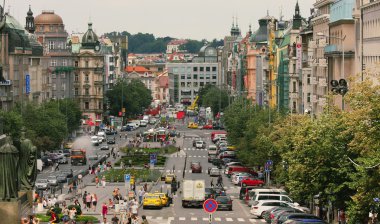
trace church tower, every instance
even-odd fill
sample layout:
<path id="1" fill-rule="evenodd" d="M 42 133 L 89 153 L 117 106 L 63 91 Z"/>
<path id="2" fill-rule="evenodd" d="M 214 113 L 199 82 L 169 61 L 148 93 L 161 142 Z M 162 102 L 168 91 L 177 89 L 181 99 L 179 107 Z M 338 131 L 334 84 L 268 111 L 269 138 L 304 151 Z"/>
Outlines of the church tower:
<path id="1" fill-rule="evenodd" d="M 35 25 L 34 21 L 33 12 L 31 11 L 31 7 L 29 4 L 29 11 L 27 13 L 26 20 L 26 24 L 25 28 L 28 32 L 33 34 L 35 31 Z"/>
<path id="2" fill-rule="evenodd" d="M 295 15 L 293 17 L 293 24 L 292 29 L 300 29 L 300 28 L 302 25 L 302 18 L 300 14 L 300 10 L 298 0 L 297 1 L 295 8 Z"/>

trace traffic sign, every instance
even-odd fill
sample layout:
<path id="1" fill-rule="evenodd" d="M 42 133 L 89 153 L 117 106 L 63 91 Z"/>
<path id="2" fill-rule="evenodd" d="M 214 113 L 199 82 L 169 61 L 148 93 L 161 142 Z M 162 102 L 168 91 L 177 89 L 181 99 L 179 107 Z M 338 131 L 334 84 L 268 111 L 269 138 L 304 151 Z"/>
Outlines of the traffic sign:
<path id="1" fill-rule="evenodd" d="M 157 162 L 157 154 L 150 154 L 150 163 L 152 164 L 156 164 Z"/>
<path id="2" fill-rule="evenodd" d="M 130 174 L 125 174 L 125 183 L 129 184 L 131 179 L 131 178 Z"/>
<path id="3" fill-rule="evenodd" d="M 203 204 L 204 211 L 208 213 L 213 213 L 217 210 L 218 206 L 218 204 L 216 200 L 212 199 L 207 199 Z"/>

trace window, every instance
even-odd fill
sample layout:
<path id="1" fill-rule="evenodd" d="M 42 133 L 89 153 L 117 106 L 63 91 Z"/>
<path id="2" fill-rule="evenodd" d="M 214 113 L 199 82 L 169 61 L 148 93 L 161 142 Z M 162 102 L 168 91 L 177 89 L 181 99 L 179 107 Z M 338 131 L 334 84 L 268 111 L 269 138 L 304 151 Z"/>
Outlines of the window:
<path id="1" fill-rule="evenodd" d="M 198 67 L 193 67 L 193 71 L 196 72 L 198 71 Z"/>
<path id="2" fill-rule="evenodd" d="M 309 73 L 307 76 L 307 84 L 310 85 L 310 81 L 311 75 Z"/>
<path id="3" fill-rule="evenodd" d="M 210 79 L 210 75 L 208 74 L 206 74 L 206 79 Z"/>
<path id="4" fill-rule="evenodd" d="M 50 64 L 51 67 L 53 67 L 57 66 L 57 60 L 55 59 L 51 59 Z"/>
<path id="5" fill-rule="evenodd" d="M 61 83 L 61 90 L 64 91 L 65 91 L 66 87 L 65 89 L 66 85 L 65 83 Z"/>
<path id="6" fill-rule="evenodd" d="M 215 72 L 216 72 L 217 68 L 214 66 L 213 68 L 212 66 L 212 71 Z"/>
<path id="7" fill-rule="evenodd" d="M 213 80 L 216 80 L 217 78 L 216 74 L 215 76 L 214 74 L 212 77 Z"/>
<path id="8" fill-rule="evenodd" d="M 296 64 L 294 62 L 293 67 L 293 73 L 296 74 L 297 73 L 296 68 Z"/>
<path id="9" fill-rule="evenodd" d="M 39 29 L 40 27 L 40 32 L 43 32 L 44 26 L 40 26 Z"/>
<path id="10" fill-rule="evenodd" d="M 201 87 L 205 85 L 204 84 L 203 82 L 200 82 L 200 85 Z"/>
<path id="11" fill-rule="evenodd" d="M 56 84 L 54 82 L 52 85 L 53 90 L 56 90 Z"/>
<path id="12" fill-rule="evenodd" d="M 90 95 L 89 90 L 89 88 L 85 88 L 85 94 L 86 96 Z"/>
<path id="13" fill-rule="evenodd" d="M 293 93 L 296 93 L 297 91 L 297 86 L 296 81 L 293 81 Z"/>
<path id="14" fill-rule="evenodd" d="M 85 109 L 89 109 L 89 102 L 84 102 L 85 106 L 84 104 Z"/>
<path id="15" fill-rule="evenodd" d="M 295 101 L 293 101 L 293 108 L 292 106 L 294 113 L 296 110 L 297 105 Z"/>
<path id="16" fill-rule="evenodd" d="M 198 87 L 198 83 L 196 82 L 194 82 L 193 85 L 193 87 Z"/>
<path id="17" fill-rule="evenodd" d="M 87 74 L 85 74 L 85 82 L 89 82 L 89 75 Z"/>
<path id="18" fill-rule="evenodd" d="M 204 67 L 200 67 L 200 71 L 203 72 L 204 71 Z"/>
<path id="19" fill-rule="evenodd" d="M 310 103 L 311 101 L 311 93 L 307 93 L 307 102 Z"/>
<path id="20" fill-rule="evenodd" d="M 54 43 L 55 45 L 54 41 L 49 41 L 49 49 L 54 49 Z"/>
<path id="21" fill-rule="evenodd" d="M 49 29 L 52 33 L 53 29 L 53 27 L 54 26 L 50 25 Z"/>
<path id="22" fill-rule="evenodd" d="M 181 75 L 181 79 L 184 80 L 185 80 L 186 76 L 185 75 Z"/>
<path id="23" fill-rule="evenodd" d="M 187 87 L 191 87 L 191 82 L 187 82 Z"/>
<path id="24" fill-rule="evenodd" d="M 98 109 L 102 109 L 102 102 L 98 102 Z"/>
<path id="25" fill-rule="evenodd" d="M 110 57 L 109 60 L 109 62 L 112 62 L 110 63 L 114 62 L 114 57 Z"/>
<path id="26" fill-rule="evenodd" d="M 75 74 L 74 78 L 75 82 L 79 82 L 79 74 Z"/>
<path id="27" fill-rule="evenodd" d="M 74 90 L 74 95 L 77 96 L 79 95 L 79 90 L 80 89 L 76 88 Z"/>
<path id="28" fill-rule="evenodd" d="M 191 79 L 191 74 L 187 74 L 187 78 L 188 80 Z"/>
<path id="29" fill-rule="evenodd" d="M 61 74 L 61 78 L 64 79 L 66 78 L 66 73 L 64 72 L 62 73 Z"/>
<path id="30" fill-rule="evenodd" d="M 68 60 L 64 59 L 62 61 L 62 66 L 67 66 L 67 61 Z"/>
<path id="31" fill-rule="evenodd" d="M 196 74 L 194 74 L 193 77 L 193 79 L 196 79 L 194 80 L 198 79 L 198 75 Z"/>
<path id="32" fill-rule="evenodd" d="M 78 67 L 79 65 L 78 61 L 75 61 L 74 65 L 75 63 L 75 67 Z"/>
<path id="33" fill-rule="evenodd" d="M 52 73 L 52 79 L 56 79 L 56 74 L 54 73 Z"/>
<path id="34" fill-rule="evenodd" d="M 185 82 L 181 82 L 181 87 L 185 87 Z"/>
<path id="35" fill-rule="evenodd" d="M 89 61 L 85 61 L 85 67 L 88 68 L 89 66 Z"/>
<path id="36" fill-rule="evenodd" d="M 210 67 L 206 67 L 206 72 L 210 72 Z"/>

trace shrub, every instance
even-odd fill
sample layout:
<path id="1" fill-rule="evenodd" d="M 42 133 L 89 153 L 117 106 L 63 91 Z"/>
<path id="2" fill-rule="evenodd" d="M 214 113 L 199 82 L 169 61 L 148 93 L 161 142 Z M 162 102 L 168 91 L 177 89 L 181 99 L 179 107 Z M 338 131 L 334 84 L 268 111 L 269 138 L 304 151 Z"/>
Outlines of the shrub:
<path id="1" fill-rule="evenodd" d="M 69 205 L 68 208 L 70 211 L 74 206 L 77 212 L 76 215 L 81 215 L 82 214 L 81 207 L 78 205 Z"/>
<path id="2" fill-rule="evenodd" d="M 61 215 L 62 210 L 63 209 L 57 206 L 55 206 L 54 209 L 55 214 L 58 216 L 60 213 Z M 50 208 L 46 213 L 47 217 L 48 216 L 52 215 L 50 213 Z"/>

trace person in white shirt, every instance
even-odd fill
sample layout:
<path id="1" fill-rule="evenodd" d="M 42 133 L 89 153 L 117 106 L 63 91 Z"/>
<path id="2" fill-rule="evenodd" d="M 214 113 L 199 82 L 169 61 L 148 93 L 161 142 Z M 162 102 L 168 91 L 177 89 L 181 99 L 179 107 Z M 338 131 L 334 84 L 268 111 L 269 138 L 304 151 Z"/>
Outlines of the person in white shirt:
<path id="1" fill-rule="evenodd" d="M 138 204 L 135 198 L 131 207 L 131 210 L 132 214 L 137 216 L 138 214 Z"/>

